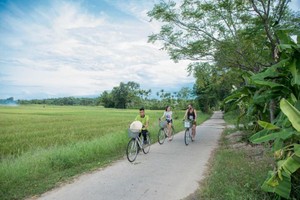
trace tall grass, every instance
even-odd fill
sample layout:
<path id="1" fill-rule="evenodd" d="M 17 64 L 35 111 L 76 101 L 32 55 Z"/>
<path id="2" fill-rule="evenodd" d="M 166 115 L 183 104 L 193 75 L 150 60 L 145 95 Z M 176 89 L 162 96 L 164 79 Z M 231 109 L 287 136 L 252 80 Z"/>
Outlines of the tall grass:
<path id="1" fill-rule="evenodd" d="M 33 194 L 37 194 L 46 190 L 54 186 L 57 182 L 62 181 L 85 170 L 103 166 L 122 155 L 124 151 L 127 139 L 122 132 L 111 135 L 108 134 L 99 138 L 89 141 L 85 141 L 63 146 L 55 146 L 45 149 L 37 149 L 34 151 L 29 151 L 14 159 L 2 159 L 0 167 L 0 175 L 1 179 L 0 183 L 1 187 L 1 191 L 0 196 L 5 197 L 4 199 L 19 199 Z"/>
<path id="2" fill-rule="evenodd" d="M 94 107 L 67 107 L 53 106 L 49 107 L 35 106 L 20 106 L 18 107 L 1 107 L 0 113 L 1 117 L 0 124 L 1 128 L 0 133 L 0 138 L 2 142 L 0 147 L 1 157 L 13 156 L 20 155 L 28 151 L 40 148 L 45 148 L 53 146 L 62 146 L 80 141 L 88 141 L 116 131 L 124 130 L 132 120 L 136 116 L 137 112 L 133 110 L 120 110 L 106 109 Z"/>
<path id="3" fill-rule="evenodd" d="M 127 110 L 107 109 L 96 107 L 70 107 L 33 105 L 35 106 L 4 107 L 0 107 L 0 180 L 0 195 L 1 199 L 21 199 L 32 195 L 39 194 L 54 187 L 58 182 L 62 182 L 79 173 L 107 165 L 110 162 L 123 156 L 128 142 L 127 131 L 128 126 L 138 114 L 138 110 Z M 156 111 L 146 110 L 146 114 L 150 115 L 150 130 L 152 141 L 157 142 L 158 121 L 156 120 L 162 115 L 163 111 Z M 179 119 L 173 121 L 177 131 L 183 129 L 181 120 L 178 120 L 184 115 L 183 111 L 174 111 Z M 201 115 L 203 121 L 209 116 Z"/>

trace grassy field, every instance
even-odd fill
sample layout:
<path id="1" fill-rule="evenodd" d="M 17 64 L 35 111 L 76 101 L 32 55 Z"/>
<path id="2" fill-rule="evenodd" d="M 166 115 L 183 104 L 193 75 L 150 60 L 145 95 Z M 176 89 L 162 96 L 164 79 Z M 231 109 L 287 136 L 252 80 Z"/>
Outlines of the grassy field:
<path id="1" fill-rule="evenodd" d="M 44 192 L 69 179 L 75 175 L 104 166 L 124 156 L 126 147 L 128 140 L 127 133 L 127 129 L 138 113 L 138 110 L 105 109 L 100 107 L 79 107 L 31 105 L 30 106 L 0 107 L 0 195 L 1 199 L 21 199 Z M 153 143 L 157 141 L 158 123 L 158 118 L 162 116 L 163 110 L 158 111 L 146 110 L 146 114 L 150 116 L 150 131 Z M 183 130 L 182 119 L 185 111 L 173 111 L 175 114 L 174 124 L 177 131 Z M 204 121 L 209 116 L 201 114 L 199 121 Z"/>

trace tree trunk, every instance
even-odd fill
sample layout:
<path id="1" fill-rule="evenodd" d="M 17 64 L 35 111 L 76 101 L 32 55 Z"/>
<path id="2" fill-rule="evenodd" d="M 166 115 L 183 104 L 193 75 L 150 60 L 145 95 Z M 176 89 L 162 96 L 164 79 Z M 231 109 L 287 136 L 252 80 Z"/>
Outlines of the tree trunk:
<path id="1" fill-rule="evenodd" d="M 272 123 L 274 121 L 275 115 L 275 111 L 276 105 L 274 104 L 276 104 L 274 99 L 271 99 L 270 103 L 269 103 L 270 117 L 270 122 Z"/>

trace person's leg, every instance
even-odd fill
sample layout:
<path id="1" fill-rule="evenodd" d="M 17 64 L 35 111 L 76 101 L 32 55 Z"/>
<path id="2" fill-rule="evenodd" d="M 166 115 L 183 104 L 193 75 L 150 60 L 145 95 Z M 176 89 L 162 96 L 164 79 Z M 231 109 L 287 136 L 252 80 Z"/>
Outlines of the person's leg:
<path id="1" fill-rule="evenodd" d="M 139 136 L 137 137 L 141 138 L 142 132 L 141 130 L 139 133 Z M 140 151 L 140 146 L 138 145 L 137 144 L 138 152 Z"/>
<path id="2" fill-rule="evenodd" d="M 192 138 L 195 139 L 196 131 L 196 124 L 193 124 L 192 131 Z"/>
<path id="3" fill-rule="evenodd" d="M 172 139 L 171 135 L 172 137 L 171 133 L 172 123 L 171 121 L 168 125 L 168 137 L 170 142 Z"/>
<path id="4" fill-rule="evenodd" d="M 147 132 L 149 131 L 145 130 L 142 130 L 143 140 L 144 140 L 144 144 L 146 144 L 147 140 Z"/>
<path id="5" fill-rule="evenodd" d="M 168 137 L 170 137 L 170 126 L 171 128 L 170 123 L 171 125 L 170 121 L 167 125 L 168 131 Z"/>

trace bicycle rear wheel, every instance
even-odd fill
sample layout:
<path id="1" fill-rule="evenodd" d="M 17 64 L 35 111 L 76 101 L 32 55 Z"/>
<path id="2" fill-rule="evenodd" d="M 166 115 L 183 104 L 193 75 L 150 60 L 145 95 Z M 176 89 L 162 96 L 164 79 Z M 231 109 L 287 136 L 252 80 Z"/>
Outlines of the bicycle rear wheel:
<path id="1" fill-rule="evenodd" d="M 186 129 L 184 137 L 184 141 L 186 145 L 188 145 L 190 141 L 190 130 L 188 129 Z"/>
<path id="2" fill-rule="evenodd" d="M 138 146 L 137 142 L 135 138 L 132 138 L 128 143 L 126 151 L 128 161 L 131 162 L 132 162 L 136 159 L 138 152 Z"/>
<path id="3" fill-rule="evenodd" d="M 159 144 L 163 144 L 164 142 L 166 137 L 165 136 L 165 132 L 163 128 L 161 128 L 158 133 L 158 142 Z"/>
<path id="4" fill-rule="evenodd" d="M 149 133 L 147 133 L 146 139 L 147 143 L 143 145 L 143 150 L 144 154 L 147 154 L 150 150 L 151 142 Z"/>

